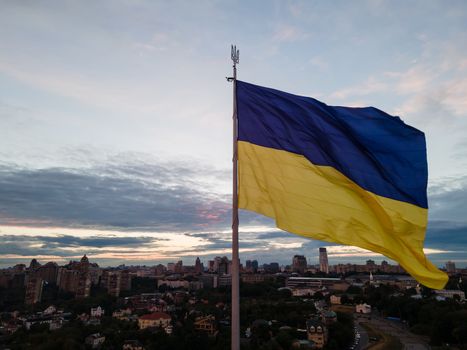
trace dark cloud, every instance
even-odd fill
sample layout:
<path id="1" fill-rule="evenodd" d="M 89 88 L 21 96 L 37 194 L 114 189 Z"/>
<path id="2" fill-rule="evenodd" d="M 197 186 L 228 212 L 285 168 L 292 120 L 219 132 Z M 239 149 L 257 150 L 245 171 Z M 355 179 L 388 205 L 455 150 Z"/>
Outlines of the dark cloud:
<path id="1" fill-rule="evenodd" d="M 444 221 L 446 223 L 450 221 L 452 225 L 456 225 L 460 222 L 464 222 L 467 226 L 466 208 L 467 204 L 467 176 L 461 177 L 451 177 L 437 182 L 430 186 L 428 193 L 429 205 L 429 217 L 430 221 Z"/>
<path id="2" fill-rule="evenodd" d="M 215 232 L 207 233 L 186 233 L 187 236 L 199 238 L 203 239 L 205 244 L 203 244 L 203 250 L 207 250 L 230 249 L 232 246 L 231 233 L 219 233 Z M 239 242 L 240 248 L 252 248 L 263 249 L 267 247 L 268 243 L 267 241 L 259 239 L 257 235 L 252 236 L 247 234 L 242 234 L 239 238 Z M 182 251 L 177 253 L 183 253 Z"/>
<path id="3" fill-rule="evenodd" d="M 228 206 L 224 198 L 212 192 L 202 192 L 197 189 L 201 187 L 189 178 L 195 178 L 197 170 L 175 165 L 171 167 L 154 165 L 144 166 L 140 164 L 111 164 L 107 167 L 82 170 L 57 168 L 49 169 L 28 169 L 0 167 L 0 216 L 3 224 L 38 226 L 50 225 L 59 226 L 94 226 L 121 229 L 173 230 L 194 229 L 208 226 L 215 227 L 225 225 L 229 219 Z"/>
<path id="4" fill-rule="evenodd" d="M 219 195 L 207 185 L 203 186 L 203 174 L 207 172 L 214 177 L 223 176 L 222 172 L 208 171 L 195 164 L 185 163 L 152 163 L 148 161 L 132 160 L 132 156 L 128 154 L 120 159 L 114 158 L 100 165 L 92 165 L 82 169 L 68 168 L 27 169 L 9 166 L 0 166 L 0 224 L 9 225 L 100 228 L 123 231 L 176 231 L 202 240 L 202 244 L 196 248 L 207 259 L 220 254 L 210 252 L 229 250 L 231 246 L 230 232 L 224 230 L 230 226 L 230 196 Z M 431 184 L 429 191 L 430 209 L 430 221 L 426 237 L 425 247 L 455 252 L 431 255 L 430 259 L 439 264 L 450 259 L 461 261 L 467 250 L 467 219 L 464 212 L 467 201 L 467 176 L 459 178 L 451 178 Z M 64 257 L 86 253 L 99 254 L 104 249 L 119 248 L 117 251 L 146 254 L 146 247 L 157 248 L 160 238 L 147 236 L 127 237 L 127 232 L 124 237 L 108 235 L 91 237 L 64 235 L 48 236 L 0 235 L 0 255 L 12 254 L 23 255 L 50 255 Z M 295 254 L 304 254 L 312 264 L 317 261 L 318 247 L 333 244 L 304 238 L 283 231 L 257 232 L 248 228 L 252 226 L 274 227 L 274 220 L 248 211 L 240 211 L 240 248 L 248 250 L 242 254 L 242 259 L 257 259 L 262 262 L 289 263 Z M 170 256 L 192 256 L 190 251 L 171 251 Z M 280 248 L 280 244 L 301 243 L 293 248 Z M 349 258 L 333 258 L 336 262 L 342 262 Z M 194 247 L 192 257 L 197 255 Z"/>
<path id="5" fill-rule="evenodd" d="M 293 237 L 304 240 L 308 240 L 307 239 L 284 231 L 271 231 L 273 232 L 268 232 L 259 234 L 257 237 L 257 239 L 265 239 L 272 240 L 280 238 L 289 238 Z"/>
<path id="6" fill-rule="evenodd" d="M 68 235 L 55 236 L 57 237 L 47 236 L 34 236 L 45 244 L 43 245 L 61 247 L 59 246 L 78 247 L 94 247 L 98 248 L 103 247 L 128 246 L 138 246 L 150 244 L 153 246 L 157 241 L 167 240 L 168 239 L 157 238 L 145 236 L 129 237 L 104 236 L 92 237 L 80 237 Z"/>
<path id="7" fill-rule="evenodd" d="M 128 252 L 138 252 L 138 248 L 148 246 L 156 248 L 158 242 L 167 239 L 145 236 L 117 237 L 112 235 L 108 236 L 82 237 L 67 235 L 50 236 L 8 235 L 0 235 L 0 255 L 5 254 L 32 255 L 44 255 L 67 256 L 77 254 L 85 254 L 98 253 L 100 248 L 128 248 Z"/>
<path id="8" fill-rule="evenodd" d="M 447 250 L 459 250 L 464 252 L 467 257 L 467 224 L 454 224 L 451 222 L 435 221 L 429 223 L 425 241 L 425 247 Z"/>

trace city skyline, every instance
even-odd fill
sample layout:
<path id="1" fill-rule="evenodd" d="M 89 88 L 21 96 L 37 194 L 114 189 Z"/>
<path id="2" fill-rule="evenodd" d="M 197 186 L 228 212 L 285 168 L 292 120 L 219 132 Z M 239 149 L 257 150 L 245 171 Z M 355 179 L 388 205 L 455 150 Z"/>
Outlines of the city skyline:
<path id="1" fill-rule="evenodd" d="M 4 2 L 0 16 L 4 30 L 0 31 L 0 130 L 0 268 L 35 257 L 42 261 L 66 261 L 79 258 L 83 252 L 104 266 L 194 259 L 198 256 L 230 255 L 231 130 L 232 90 L 224 78 L 231 74 L 230 43 L 240 48 L 239 79 L 315 98 L 331 105 L 376 106 L 426 133 L 429 165 L 429 221 L 424 252 L 439 267 L 450 259 L 459 267 L 467 267 L 467 222 L 464 213 L 467 202 L 467 103 L 467 6 L 465 2 L 421 1 L 395 5 L 389 1 L 336 2 L 275 2 L 265 6 L 258 3 L 168 3 L 148 1 L 105 1 L 93 4 L 42 2 Z M 309 240 L 275 229 L 272 220 L 242 211 L 240 219 L 240 257 L 244 261 L 254 256 L 263 261 L 286 261 L 295 254 L 318 259 L 317 248 L 326 246 L 330 261 L 389 260 L 383 256 L 356 248 Z"/>
<path id="2" fill-rule="evenodd" d="M 338 273 L 335 268 L 345 266 L 374 267 L 374 271 L 377 271 L 379 267 L 383 268 L 380 272 L 385 272 L 384 267 L 390 266 L 395 267 L 406 273 L 398 263 L 388 258 L 379 259 L 372 256 L 362 257 L 357 261 L 349 260 L 328 261 L 326 248 L 320 247 L 317 261 L 308 259 L 305 255 L 297 255 L 291 256 L 288 262 L 282 262 L 269 260 L 263 261 L 252 258 L 244 260 L 240 259 L 240 265 L 243 272 L 261 271 L 268 268 L 273 265 L 285 269 L 297 270 L 297 272 L 304 273 L 305 269 L 310 269 L 327 274 Z M 196 273 L 211 271 L 212 266 L 226 259 L 228 266 L 224 272 L 229 274 L 231 261 L 227 256 L 218 255 L 202 259 L 198 256 L 193 259 L 158 261 L 154 261 L 153 264 L 126 264 L 124 263 L 117 265 L 100 266 L 96 260 L 91 262 L 102 269 L 152 268 L 162 266 L 168 271 L 176 272 L 185 268 L 193 268 Z M 8 266 L 0 266 L 0 272 L 23 267 L 36 269 L 40 267 L 46 267 L 53 263 L 56 266 L 64 266 L 76 264 L 85 261 L 89 263 L 89 257 L 85 253 L 67 261 L 50 261 L 33 258 L 29 261 L 18 262 L 14 265 Z M 452 274 L 465 268 L 456 266 L 454 261 L 448 260 L 438 267 Z"/>

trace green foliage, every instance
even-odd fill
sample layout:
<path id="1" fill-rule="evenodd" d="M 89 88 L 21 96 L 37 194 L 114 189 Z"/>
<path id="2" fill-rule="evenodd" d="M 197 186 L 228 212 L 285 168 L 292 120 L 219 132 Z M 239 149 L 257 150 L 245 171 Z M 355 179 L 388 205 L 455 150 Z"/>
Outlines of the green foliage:
<path id="1" fill-rule="evenodd" d="M 354 339 L 353 322 L 353 318 L 351 314 L 337 312 L 337 321 L 329 326 L 329 341 L 325 349 L 334 350 L 345 349 L 348 345 L 352 343 Z"/>
<path id="2" fill-rule="evenodd" d="M 446 343 L 453 344 L 459 344 L 461 347 L 466 345 L 465 332 L 465 326 L 467 323 L 467 308 L 465 304 L 461 304 L 452 298 L 445 301 L 437 301 L 433 296 L 433 291 L 428 288 L 422 288 L 422 293 L 425 297 L 421 299 L 415 299 L 410 297 L 414 292 L 410 290 L 403 295 L 390 295 L 391 290 L 382 286 L 379 288 L 368 288 L 365 296 L 370 303 L 378 308 L 384 316 L 398 317 L 405 321 L 413 333 L 429 336 L 430 340 L 433 345 L 441 345 Z"/>
<path id="3" fill-rule="evenodd" d="M 353 285 L 349 286 L 347 290 L 346 289 L 346 293 L 350 294 L 359 295 L 363 294 L 363 289 L 357 286 L 351 286 Z"/>
<path id="4" fill-rule="evenodd" d="M 157 280 L 153 278 L 143 277 L 134 277 L 132 278 L 131 287 L 131 293 L 126 292 L 125 295 L 122 292 L 122 296 L 127 296 L 126 294 L 132 294 L 153 293 L 157 290 Z"/>
<path id="5" fill-rule="evenodd" d="M 345 304 L 343 305 L 351 303 L 351 301 L 348 295 L 346 294 L 342 294 L 341 297 L 341 304 Z"/>
<path id="6" fill-rule="evenodd" d="M 292 344 L 295 338 L 292 332 L 290 331 L 279 331 L 275 337 L 275 338 L 277 342 L 282 348 L 283 349 L 290 349 L 292 348 Z"/>
<path id="7" fill-rule="evenodd" d="M 11 288 L 6 288 L 0 287 L 0 310 L 5 311 L 24 310 L 25 287 Z"/>
<path id="8" fill-rule="evenodd" d="M 316 313 L 316 310 L 312 302 L 305 302 L 299 299 L 290 301 L 271 301 L 267 299 L 259 299 L 247 300 L 242 300 L 240 313 L 241 317 L 241 325 L 246 328 L 256 320 L 258 319 L 275 320 L 279 321 L 281 324 L 293 327 L 304 328 L 305 322 L 312 314 Z"/>

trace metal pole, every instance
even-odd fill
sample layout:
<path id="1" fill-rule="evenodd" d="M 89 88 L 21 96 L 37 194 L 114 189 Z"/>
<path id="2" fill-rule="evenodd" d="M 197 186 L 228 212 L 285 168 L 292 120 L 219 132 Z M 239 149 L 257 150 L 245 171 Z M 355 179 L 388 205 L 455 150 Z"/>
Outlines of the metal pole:
<path id="1" fill-rule="evenodd" d="M 239 279 L 239 246 L 238 233 L 239 229 L 238 206 L 238 191 L 237 187 L 238 181 L 238 173 L 237 169 L 238 157 L 238 149 L 237 145 L 238 131 L 237 108 L 236 89 L 237 71 L 236 66 L 239 62 L 239 52 L 233 44 L 231 47 L 231 57 L 233 64 L 233 78 L 229 79 L 233 82 L 233 163 L 233 189 L 232 212 L 232 267 L 231 271 L 232 281 L 232 288 L 231 292 L 232 296 L 231 305 L 231 350 L 240 350 L 240 302 Z"/>

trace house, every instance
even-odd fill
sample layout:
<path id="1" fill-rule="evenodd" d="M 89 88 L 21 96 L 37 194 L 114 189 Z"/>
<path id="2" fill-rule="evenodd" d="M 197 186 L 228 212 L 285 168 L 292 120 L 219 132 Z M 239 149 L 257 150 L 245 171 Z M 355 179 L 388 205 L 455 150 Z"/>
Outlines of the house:
<path id="1" fill-rule="evenodd" d="M 371 312 L 371 306 L 365 303 L 361 304 L 356 305 L 356 313 L 365 314 L 370 314 Z"/>
<path id="2" fill-rule="evenodd" d="M 44 316 L 45 315 L 49 315 L 53 314 L 57 312 L 57 310 L 55 306 L 52 305 L 48 307 L 43 311 Z"/>
<path id="3" fill-rule="evenodd" d="M 322 317 L 323 321 L 325 324 L 327 326 L 336 322 L 337 322 L 337 315 L 334 311 L 326 310 L 322 312 Z"/>
<path id="4" fill-rule="evenodd" d="M 314 342 L 316 349 L 322 349 L 327 344 L 328 338 L 328 331 L 324 323 L 318 319 L 311 319 L 306 321 L 307 335 L 308 340 Z"/>
<path id="5" fill-rule="evenodd" d="M 91 317 L 95 317 L 99 318 L 103 316 L 105 312 L 105 310 L 99 306 L 95 308 L 91 308 L 91 309 L 90 313 Z"/>
<path id="6" fill-rule="evenodd" d="M 140 329 L 143 329 L 157 327 L 164 328 L 164 329 L 170 325 L 171 320 L 171 316 L 165 313 L 161 312 L 154 312 L 149 314 L 143 315 L 138 318 L 138 325 Z"/>
<path id="7" fill-rule="evenodd" d="M 296 288 L 292 289 L 292 295 L 295 296 L 299 297 L 304 296 L 313 296 L 316 291 L 316 289 L 312 288 Z"/>
<path id="8" fill-rule="evenodd" d="M 132 313 L 130 308 L 126 308 L 128 309 L 123 309 L 117 310 L 112 313 L 112 317 L 121 320 L 129 320 L 129 317 Z"/>
<path id="9" fill-rule="evenodd" d="M 341 296 L 331 295 L 330 298 L 330 303 L 334 305 L 340 305 L 341 303 Z"/>
<path id="10" fill-rule="evenodd" d="M 26 329 L 30 330 L 33 325 L 38 324 L 44 324 L 48 325 L 50 331 L 52 331 L 61 328 L 63 324 L 67 323 L 71 314 L 67 313 L 48 315 L 42 315 L 42 313 L 38 313 L 40 314 L 30 316 L 24 320 L 23 324 Z"/>
<path id="11" fill-rule="evenodd" d="M 144 348 L 142 344 L 139 341 L 135 340 L 125 340 L 124 344 L 123 345 L 122 350 L 144 350 Z"/>
<path id="12" fill-rule="evenodd" d="M 85 338 L 85 344 L 91 346 L 91 348 L 96 349 L 100 347 L 105 341 L 106 337 L 99 334 L 101 333 L 96 333 L 90 335 Z"/>
<path id="13" fill-rule="evenodd" d="M 209 316 L 204 316 L 198 317 L 195 319 L 194 326 L 195 330 L 200 331 L 206 332 L 211 335 L 215 334 L 216 332 L 216 326 L 215 317 L 212 315 L 207 315 Z"/>

